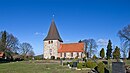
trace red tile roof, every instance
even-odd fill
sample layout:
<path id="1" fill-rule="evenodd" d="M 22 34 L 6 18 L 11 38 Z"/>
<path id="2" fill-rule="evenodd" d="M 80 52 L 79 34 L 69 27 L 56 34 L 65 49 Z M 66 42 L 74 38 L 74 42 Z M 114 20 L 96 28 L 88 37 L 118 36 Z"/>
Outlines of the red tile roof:
<path id="1" fill-rule="evenodd" d="M 65 52 L 84 52 L 84 43 L 72 43 L 68 44 L 61 44 L 59 50 L 58 48 L 58 53 Z"/>

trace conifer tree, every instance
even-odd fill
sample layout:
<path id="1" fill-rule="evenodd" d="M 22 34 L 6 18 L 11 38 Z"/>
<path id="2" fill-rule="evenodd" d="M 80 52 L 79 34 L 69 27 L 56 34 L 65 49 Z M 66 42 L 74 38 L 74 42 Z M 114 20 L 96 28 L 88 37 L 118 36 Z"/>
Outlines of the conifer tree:
<path id="1" fill-rule="evenodd" d="M 115 59 L 119 59 L 120 57 L 120 47 L 119 49 L 117 45 L 113 53 L 113 58 Z"/>
<path id="2" fill-rule="evenodd" d="M 108 42 L 106 54 L 107 59 L 110 59 L 112 55 L 111 56 L 112 52 L 112 43 L 110 39 Z"/>
<path id="3" fill-rule="evenodd" d="M 105 52 L 103 47 L 100 52 L 100 57 L 103 59 L 105 56 Z"/>
<path id="4" fill-rule="evenodd" d="M 5 30 L 2 34 L 0 42 L 0 51 L 1 51 L 5 52 L 6 48 L 6 32 Z"/>

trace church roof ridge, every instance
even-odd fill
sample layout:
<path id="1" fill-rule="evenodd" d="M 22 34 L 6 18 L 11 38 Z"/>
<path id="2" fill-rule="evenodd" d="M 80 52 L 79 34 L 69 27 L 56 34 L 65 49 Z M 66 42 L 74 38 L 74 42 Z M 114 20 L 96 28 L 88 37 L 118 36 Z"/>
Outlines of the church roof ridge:
<path id="1" fill-rule="evenodd" d="M 44 41 L 49 40 L 59 40 L 60 42 L 64 42 L 63 41 L 60 36 L 55 23 L 54 19 L 53 18 L 49 29 L 49 30 L 48 34 L 44 40 Z"/>

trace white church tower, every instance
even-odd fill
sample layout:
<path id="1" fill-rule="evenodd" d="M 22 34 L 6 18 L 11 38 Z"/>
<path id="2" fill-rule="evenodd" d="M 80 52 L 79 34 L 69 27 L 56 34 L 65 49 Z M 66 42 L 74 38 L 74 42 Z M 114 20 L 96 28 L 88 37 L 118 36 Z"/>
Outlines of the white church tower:
<path id="1" fill-rule="evenodd" d="M 59 48 L 61 43 L 63 42 L 56 27 L 54 20 L 52 20 L 50 28 L 47 36 L 44 40 L 44 51 L 43 55 L 44 53 L 44 58 L 47 59 L 51 59 L 51 56 L 54 56 L 55 58 L 55 60 L 58 56 L 58 48 Z"/>

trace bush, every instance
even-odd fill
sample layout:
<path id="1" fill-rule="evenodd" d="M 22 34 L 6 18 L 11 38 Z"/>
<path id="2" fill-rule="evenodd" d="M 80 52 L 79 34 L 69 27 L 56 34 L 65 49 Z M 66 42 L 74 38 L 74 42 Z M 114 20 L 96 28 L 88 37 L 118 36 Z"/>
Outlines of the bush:
<path id="1" fill-rule="evenodd" d="M 82 69 L 83 67 L 83 63 L 78 63 L 77 66 L 77 68 Z"/>
<path id="2" fill-rule="evenodd" d="M 75 58 L 70 58 L 70 60 L 73 60 Z"/>
<path id="3" fill-rule="evenodd" d="M 55 56 L 51 56 L 51 60 L 54 60 L 55 58 Z"/>
<path id="4" fill-rule="evenodd" d="M 84 57 L 83 60 L 84 61 L 86 62 L 86 60 L 87 62 L 86 57 Z"/>
<path id="5" fill-rule="evenodd" d="M 78 63 L 77 66 L 77 68 L 81 69 L 82 68 L 86 68 L 86 64 L 84 63 Z"/>
<path id="6" fill-rule="evenodd" d="M 61 60 L 65 60 L 65 58 L 61 58 Z"/>
<path id="7" fill-rule="evenodd" d="M 86 67 L 90 68 L 94 68 L 98 65 L 96 63 L 91 61 L 87 61 L 86 63 Z"/>
<path id="8" fill-rule="evenodd" d="M 39 56 L 35 56 L 34 59 L 37 60 L 41 60 L 43 59 Z"/>
<path id="9" fill-rule="evenodd" d="M 60 60 L 60 57 L 57 57 L 57 60 Z"/>
<path id="10" fill-rule="evenodd" d="M 78 56 L 76 56 L 75 59 L 78 59 Z"/>
<path id="11" fill-rule="evenodd" d="M 103 62 L 99 62 L 101 63 L 98 63 L 97 69 L 99 73 L 104 73 L 104 70 L 105 66 Z"/>
<path id="12" fill-rule="evenodd" d="M 73 62 L 69 62 L 70 66 L 73 67 Z"/>
<path id="13" fill-rule="evenodd" d="M 96 55 L 93 55 L 92 59 L 95 59 L 93 60 L 97 59 L 97 56 Z"/>
<path id="14" fill-rule="evenodd" d="M 65 62 L 64 61 L 63 65 L 67 65 L 69 63 Z"/>

